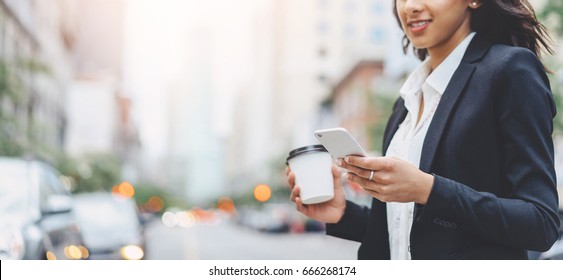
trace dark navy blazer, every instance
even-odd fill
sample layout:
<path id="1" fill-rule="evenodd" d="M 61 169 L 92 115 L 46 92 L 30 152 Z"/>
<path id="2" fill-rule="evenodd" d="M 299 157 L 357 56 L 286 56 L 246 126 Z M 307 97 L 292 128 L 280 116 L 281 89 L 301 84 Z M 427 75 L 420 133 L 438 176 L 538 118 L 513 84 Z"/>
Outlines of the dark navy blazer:
<path id="1" fill-rule="evenodd" d="M 527 259 L 526 250 L 545 251 L 557 240 L 559 234 L 558 203 L 552 136 L 553 124 L 556 109 L 544 67 L 535 55 L 527 49 L 503 45 L 494 45 L 477 34 L 472 41 L 446 89 L 438 106 L 423 144 L 420 169 L 435 176 L 434 184 L 426 206 L 416 204 L 409 249 L 413 259 Z M 348 202 L 344 216 L 338 224 L 327 224 L 327 234 L 360 242 L 358 259 L 390 259 L 385 203 L 373 199 L 371 209 Z M 403 100 L 399 98 L 395 105 L 384 135 L 383 151 L 385 152 L 391 140 L 407 113 Z"/>

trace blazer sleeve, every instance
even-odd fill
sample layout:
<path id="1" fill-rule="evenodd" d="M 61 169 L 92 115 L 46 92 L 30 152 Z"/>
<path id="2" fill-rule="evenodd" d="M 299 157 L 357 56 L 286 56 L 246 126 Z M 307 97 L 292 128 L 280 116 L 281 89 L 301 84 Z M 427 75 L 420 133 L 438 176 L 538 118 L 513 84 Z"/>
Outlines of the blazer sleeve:
<path id="1" fill-rule="evenodd" d="M 494 77 L 494 100 L 495 106 L 494 119 L 500 141 L 503 189 L 510 190 L 505 198 L 490 193 L 479 192 L 461 183 L 436 175 L 433 187 L 427 203 L 416 222 L 428 222 L 446 213 L 454 218 L 460 228 L 470 231 L 486 240 L 513 247 L 530 250 L 547 251 L 559 237 L 558 199 L 554 166 L 554 155 L 552 135 L 555 106 L 544 67 L 534 54 L 518 47 L 515 51 L 511 51 L 498 61 L 498 69 Z"/>
<path id="2" fill-rule="evenodd" d="M 326 223 L 326 233 L 329 235 L 341 238 L 359 242 L 363 240 L 368 222 L 369 212 L 369 208 L 364 206 L 360 206 L 352 202 L 347 201 L 344 215 L 338 223 Z"/>

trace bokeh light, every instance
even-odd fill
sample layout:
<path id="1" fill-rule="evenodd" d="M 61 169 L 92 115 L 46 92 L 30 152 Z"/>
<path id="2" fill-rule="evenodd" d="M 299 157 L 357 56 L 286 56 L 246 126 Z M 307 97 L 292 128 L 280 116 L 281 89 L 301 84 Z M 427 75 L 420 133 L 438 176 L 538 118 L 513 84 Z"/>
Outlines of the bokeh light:
<path id="1" fill-rule="evenodd" d="M 229 197 L 220 197 L 218 201 L 217 208 L 222 211 L 229 213 L 233 213 L 237 210 L 235 208 L 234 201 Z"/>
<path id="2" fill-rule="evenodd" d="M 121 195 L 121 196 L 130 198 L 134 196 L 135 192 L 134 187 L 128 182 L 123 182 L 118 185 L 113 187 L 112 189 L 112 193 L 115 195 Z"/>
<path id="3" fill-rule="evenodd" d="M 259 184 L 261 185 L 256 186 L 254 190 L 254 195 L 257 201 L 264 202 L 270 199 L 271 195 L 271 190 L 269 186 L 263 184 Z"/>
<path id="4" fill-rule="evenodd" d="M 57 260 L 57 258 L 55 254 L 53 252 L 49 251 L 46 254 L 47 261 L 48 260 Z"/>
<path id="5" fill-rule="evenodd" d="M 164 203 L 163 199 L 157 196 L 151 196 L 147 201 L 145 204 L 145 207 L 147 211 L 152 212 L 154 213 L 159 212 L 163 209 L 164 205 Z"/>
<path id="6" fill-rule="evenodd" d="M 74 245 L 69 245 L 71 246 L 66 246 L 64 249 L 65 256 L 69 259 L 81 259 L 82 257 L 82 253 L 79 247 Z"/>
<path id="7" fill-rule="evenodd" d="M 120 252 L 123 258 L 127 260 L 139 260 L 143 258 L 144 256 L 144 252 L 142 248 L 138 246 L 134 245 L 131 245 L 121 248 Z"/>
<path id="8" fill-rule="evenodd" d="M 187 228 L 192 226 L 196 223 L 197 219 L 197 218 L 192 211 L 180 211 L 176 213 L 177 223 L 179 227 Z"/>
<path id="9" fill-rule="evenodd" d="M 168 227 L 174 227 L 178 224 L 178 220 L 175 214 L 167 211 L 163 214 L 161 219 L 164 225 Z"/>
<path id="10" fill-rule="evenodd" d="M 89 252 L 87 248 L 83 246 L 79 246 L 78 248 L 79 248 L 82 255 L 82 259 L 86 259 L 89 258 Z"/>

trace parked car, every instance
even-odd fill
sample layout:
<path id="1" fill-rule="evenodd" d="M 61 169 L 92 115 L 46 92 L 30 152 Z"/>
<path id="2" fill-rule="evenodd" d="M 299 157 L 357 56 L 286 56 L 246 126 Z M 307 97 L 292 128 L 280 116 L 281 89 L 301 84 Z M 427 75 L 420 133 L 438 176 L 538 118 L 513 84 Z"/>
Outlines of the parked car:
<path id="1" fill-rule="evenodd" d="M 15 158 L 0 157 L 0 259 L 80 259 L 85 257 L 87 253 L 82 245 L 82 240 L 78 224 L 74 221 L 73 210 L 73 200 L 69 191 L 59 178 L 59 173 L 50 165 L 40 161 Z"/>
<path id="2" fill-rule="evenodd" d="M 145 244 L 144 227 L 141 222 L 138 209 L 133 199 L 110 193 L 84 193 L 75 196 L 75 213 L 81 228 L 85 245 L 89 252 L 89 259 L 142 259 L 145 254 Z"/>
<path id="3" fill-rule="evenodd" d="M 240 207 L 237 213 L 236 222 L 241 225 L 257 230 L 270 233 L 292 233 L 315 232 L 321 232 L 325 230 L 325 226 L 324 224 L 309 218 L 294 210 L 294 206 L 288 203 L 267 203 L 257 209 L 246 207 Z"/>

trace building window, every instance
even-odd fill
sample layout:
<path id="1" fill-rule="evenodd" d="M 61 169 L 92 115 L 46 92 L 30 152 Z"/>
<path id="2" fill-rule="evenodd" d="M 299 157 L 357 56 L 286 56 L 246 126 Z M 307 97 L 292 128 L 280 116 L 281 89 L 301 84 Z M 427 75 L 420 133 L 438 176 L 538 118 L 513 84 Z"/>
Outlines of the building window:
<path id="1" fill-rule="evenodd" d="M 372 27 L 370 31 L 370 39 L 371 43 L 378 44 L 383 43 L 385 40 L 385 31 L 380 27 Z"/>

